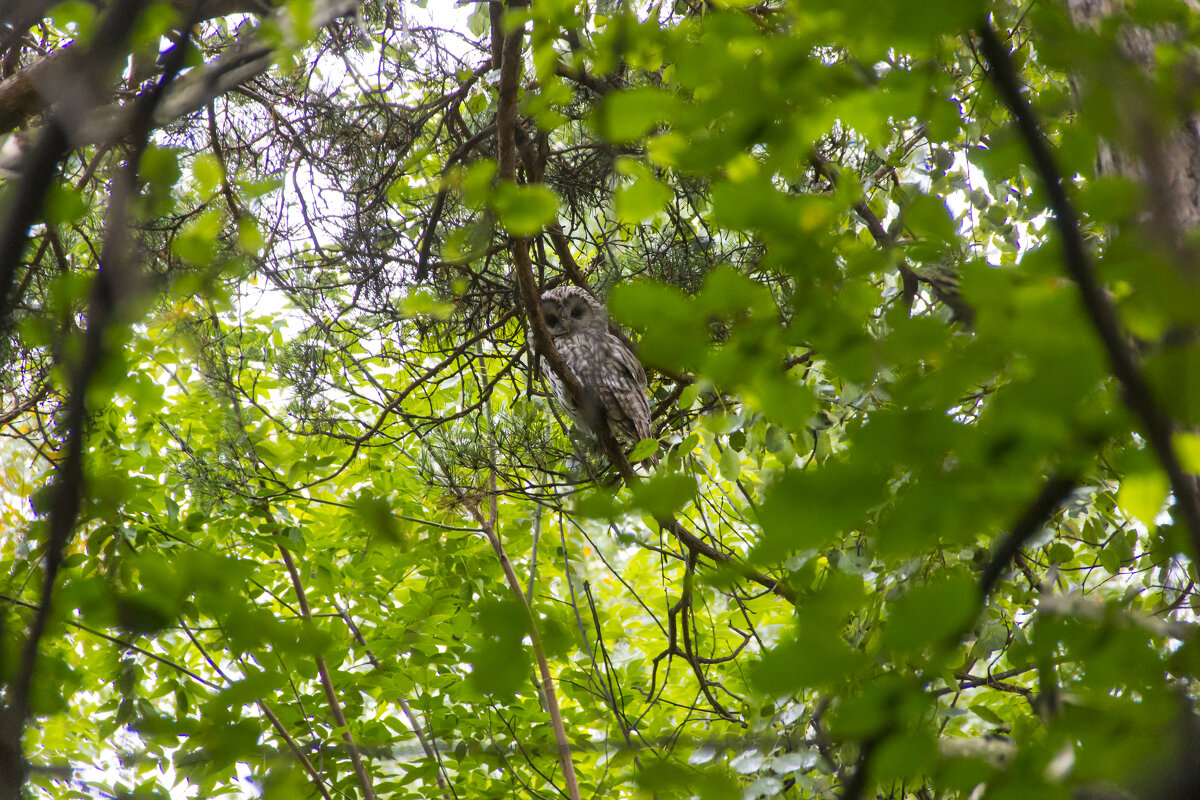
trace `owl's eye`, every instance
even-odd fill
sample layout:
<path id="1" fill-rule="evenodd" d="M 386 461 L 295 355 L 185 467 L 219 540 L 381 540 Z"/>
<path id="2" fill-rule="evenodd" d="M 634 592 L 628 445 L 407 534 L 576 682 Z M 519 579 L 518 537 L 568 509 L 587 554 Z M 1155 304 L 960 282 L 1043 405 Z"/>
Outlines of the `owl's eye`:
<path id="1" fill-rule="evenodd" d="M 546 323 L 548 327 L 556 326 L 559 322 L 559 317 L 554 314 L 545 314 L 544 317 Z"/>
<path id="2" fill-rule="evenodd" d="M 579 319 L 583 316 L 584 310 L 581 305 L 577 305 L 572 308 L 571 315 L 574 319 Z"/>

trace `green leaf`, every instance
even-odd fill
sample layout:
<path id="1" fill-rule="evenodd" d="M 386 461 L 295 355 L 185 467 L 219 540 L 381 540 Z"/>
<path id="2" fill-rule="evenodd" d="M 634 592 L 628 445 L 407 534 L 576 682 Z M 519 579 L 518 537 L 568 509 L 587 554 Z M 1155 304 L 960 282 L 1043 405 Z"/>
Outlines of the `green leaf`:
<path id="1" fill-rule="evenodd" d="M 1192 433 L 1175 433 L 1172 438 L 1172 444 L 1184 470 L 1194 475 L 1200 475 L 1200 436 Z"/>
<path id="2" fill-rule="evenodd" d="M 885 628 L 883 641 L 886 646 L 898 652 L 910 652 L 928 644 L 943 644 L 962 633 L 978 612 L 980 605 L 979 589 L 973 581 L 965 575 L 948 575 L 914 587 L 894 603 Z"/>
<path id="3" fill-rule="evenodd" d="M 502 595 L 495 599 L 487 599 L 479 603 L 476 614 L 476 621 L 481 633 L 472 646 L 469 659 L 471 667 L 470 680 L 473 687 L 485 695 L 493 695 L 500 699 L 509 699 L 531 679 L 528 653 L 521 641 L 528 632 L 529 619 L 521 602 L 509 595 Z"/>
<path id="4" fill-rule="evenodd" d="M 82 219 L 87 209 L 87 204 L 82 194 L 73 188 L 60 182 L 54 182 L 49 188 L 46 195 L 46 205 L 45 214 L 46 222 L 52 225 L 72 224 Z"/>
<path id="5" fill-rule="evenodd" d="M 736 480 L 741 470 L 741 459 L 739 453 L 731 447 L 727 447 L 723 452 L 719 464 L 719 469 L 721 476 L 730 481 Z"/>
<path id="6" fill-rule="evenodd" d="M 616 499 L 612 492 L 601 489 L 578 496 L 574 506 L 574 512 L 581 517 L 593 519 L 601 519 L 609 521 L 614 521 L 620 517 L 623 510 L 621 505 Z"/>
<path id="7" fill-rule="evenodd" d="M 366 527 L 367 531 L 379 536 L 387 541 L 397 544 L 404 544 L 405 540 L 399 521 L 387 499 L 375 496 L 365 491 L 354 500 L 352 507 L 356 515 Z"/>
<path id="8" fill-rule="evenodd" d="M 218 234 L 221 224 L 220 216 L 212 209 L 198 217 L 184 227 L 180 234 L 172 240 L 172 251 L 183 260 L 197 266 L 208 266 L 215 260 L 219 241 Z"/>
<path id="9" fill-rule="evenodd" d="M 776 425 L 772 425 L 767 428 L 764 442 L 766 449 L 772 453 L 778 453 L 790 446 L 790 440 L 786 431 L 782 428 Z"/>
<path id="10" fill-rule="evenodd" d="M 490 16 L 487 4 L 481 4 L 474 7 L 471 13 L 468 17 L 467 24 L 468 29 L 472 35 L 478 38 L 483 36 L 490 29 Z"/>
<path id="11" fill-rule="evenodd" d="M 1117 497 L 1117 505 L 1132 517 L 1149 527 L 1155 525 L 1155 519 L 1162 509 L 1170 488 L 1169 481 L 1165 473 L 1160 470 L 1149 471 L 1125 475 L 1121 482 Z"/>
<path id="12" fill-rule="evenodd" d="M 209 194 L 218 188 L 223 177 L 223 171 L 217 158 L 210 154 L 200 154 L 192 164 L 192 171 L 202 194 Z"/>
<path id="13" fill-rule="evenodd" d="M 675 115 L 678 103 L 674 95 L 666 90 L 648 87 L 641 87 L 627 90 L 609 93 L 596 114 L 596 126 L 602 136 L 614 143 L 625 143 L 635 141 L 651 131 L 656 125 L 671 120 Z"/>
<path id="14" fill-rule="evenodd" d="M 171 190 L 182 176 L 182 170 L 179 164 L 177 153 L 172 149 L 152 145 L 147 147 L 142 156 L 139 175 L 146 184 L 147 190 L 146 203 L 149 213 L 159 215 L 167 213 L 172 206 Z"/>
<path id="15" fill-rule="evenodd" d="M 940 198 L 918 193 L 904 209 L 904 223 L 918 237 L 944 241 L 953 240 L 955 233 L 955 224 L 944 202 Z"/>
<path id="16" fill-rule="evenodd" d="M 883 782 L 913 780 L 919 780 L 936 763 L 938 752 L 936 738 L 931 731 L 924 730 L 886 737 L 872 756 L 871 765 L 872 778 Z"/>
<path id="17" fill-rule="evenodd" d="M 1051 563 L 1062 564 L 1070 562 L 1074 556 L 1074 552 L 1070 545 L 1064 542 L 1056 542 L 1047 550 L 1047 555 Z"/>
<path id="18" fill-rule="evenodd" d="M 870 508 L 881 500 L 884 487 L 883 479 L 873 470 L 857 465 L 834 463 L 815 470 L 789 470 L 766 491 L 759 513 L 763 536 L 754 554 L 757 559 L 767 562 L 779 560 L 794 552 L 826 545 L 838 534 L 851 532 L 864 521 Z"/>
<path id="19" fill-rule="evenodd" d="M 708 337 L 702 310 L 692 303 L 676 288 L 654 283 L 619 284 L 610 295 L 608 306 L 615 319 L 645 330 L 639 345 L 639 355 L 646 364 L 674 368 L 693 368 L 702 361 Z"/>
<path id="20" fill-rule="evenodd" d="M 558 211 L 558 199 L 552 191 L 542 184 L 520 185 L 509 182 L 503 182 L 495 188 L 492 197 L 492 204 L 498 215 L 501 223 L 509 233 L 520 236 L 528 236 L 539 232 L 556 219 Z"/>
<path id="21" fill-rule="evenodd" d="M 632 185 L 622 187 L 615 193 L 615 209 L 619 220 L 628 223 L 638 223 L 661 211 L 674 194 L 664 182 L 648 176 L 644 176 L 637 179 Z"/>
<path id="22" fill-rule="evenodd" d="M 985 721 L 997 726 L 1005 724 L 1003 718 L 999 716 L 996 712 L 984 705 L 979 703 L 969 705 L 969 708 L 978 716 Z"/>
<path id="23" fill-rule="evenodd" d="M 668 517 L 681 509 L 693 499 L 697 490 L 696 480 L 690 476 L 681 474 L 669 474 L 655 476 L 631 487 L 633 505 L 644 510 L 657 519 Z"/>
<path id="24" fill-rule="evenodd" d="M 659 440 L 652 438 L 640 440 L 630 453 L 628 458 L 631 463 L 635 463 L 645 460 L 657 452 L 659 445 Z"/>
<path id="25" fill-rule="evenodd" d="M 766 652 L 759 663 L 753 665 L 751 672 L 752 683 L 760 691 L 769 696 L 786 695 L 805 688 L 823 688 L 837 686 L 867 666 L 871 661 L 866 655 L 850 648 L 841 637 L 828 629 L 804 632 L 799 640 L 786 641 Z"/>
<path id="26" fill-rule="evenodd" d="M 636 779 L 638 788 L 647 795 L 661 797 L 695 796 L 703 800 L 737 800 L 743 796 L 740 785 L 727 775 L 698 772 L 692 768 L 665 760 L 654 760 L 646 759 L 638 770 Z"/>

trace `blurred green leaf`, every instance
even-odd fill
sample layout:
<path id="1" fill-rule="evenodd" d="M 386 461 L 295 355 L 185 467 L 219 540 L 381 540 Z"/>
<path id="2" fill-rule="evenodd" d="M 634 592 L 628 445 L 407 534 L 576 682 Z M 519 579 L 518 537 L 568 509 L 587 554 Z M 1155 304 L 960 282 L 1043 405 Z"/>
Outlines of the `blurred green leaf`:
<path id="1" fill-rule="evenodd" d="M 1161 511 L 1170 488 L 1169 480 L 1163 472 L 1155 470 L 1123 476 L 1117 496 L 1118 506 L 1132 517 L 1149 526 L 1153 526 L 1157 515 Z"/>
<path id="2" fill-rule="evenodd" d="M 638 178 L 633 184 L 619 189 L 615 195 L 615 208 L 618 218 L 624 222 L 635 223 L 640 222 L 659 212 L 672 197 L 672 190 L 662 181 L 646 176 Z"/>
<path id="3" fill-rule="evenodd" d="M 676 110 L 678 99 L 673 93 L 652 87 L 640 87 L 608 94 L 596 115 L 595 123 L 600 134 L 613 143 L 623 143 L 637 140 L 649 132 L 657 125 L 672 119 Z"/>
<path id="4" fill-rule="evenodd" d="M 539 232 L 556 219 L 558 211 L 558 199 L 551 190 L 542 185 L 518 185 L 508 182 L 502 182 L 495 189 L 491 199 L 501 223 L 510 233 L 520 236 L 528 236 Z"/>
<path id="5" fill-rule="evenodd" d="M 655 518 L 665 518 L 680 510 L 694 498 L 697 488 L 696 480 L 690 476 L 679 474 L 656 475 L 630 488 L 633 506 L 644 510 Z"/>
<path id="6" fill-rule="evenodd" d="M 962 632 L 978 612 L 980 604 L 979 589 L 972 580 L 962 575 L 948 575 L 930 582 L 913 587 L 893 604 L 884 632 L 884 644 L 898 652 L 910 652 L 926 645 L 948 644 L 951 638 Z"/>

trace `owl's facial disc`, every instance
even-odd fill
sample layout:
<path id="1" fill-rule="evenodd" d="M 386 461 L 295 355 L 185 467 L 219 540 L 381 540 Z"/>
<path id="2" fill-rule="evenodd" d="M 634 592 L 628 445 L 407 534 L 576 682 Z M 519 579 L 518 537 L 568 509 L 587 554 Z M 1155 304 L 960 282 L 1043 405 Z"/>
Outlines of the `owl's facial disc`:
<path id="1" fill-rule="evenodd" d="M 563 321 L 568 332 L 572 332 L 580 327 L 586 314 L 587 310 L 585 303 L 580 299 L 576 298 L 572 298 L 566 305 Z"/>
<path id="2" fill-rule="evenodd" d="M 545 303 L 542 307 L 543 318 L 549 331 L 554 335 L 560 335 L 563 331 L 563 317 L 558 303 Z"/>

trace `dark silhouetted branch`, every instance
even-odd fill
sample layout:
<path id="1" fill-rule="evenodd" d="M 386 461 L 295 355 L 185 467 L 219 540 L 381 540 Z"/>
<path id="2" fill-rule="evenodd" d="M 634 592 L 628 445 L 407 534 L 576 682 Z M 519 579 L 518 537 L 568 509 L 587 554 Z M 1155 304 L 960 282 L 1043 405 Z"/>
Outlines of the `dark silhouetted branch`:
<path id="1" fill-rule="evenodd" d="M 1173 422 L 1163 413 L 1140 369 L 1128 336 L 1124 331 L 1115 307 L 1094 273 L 1079 227 L 1077 215 L 1066 193 L 1061 175 L 1049 146 L 1025 98 L 1008 50 L 990 23 L 986 19 L 979 29 L 982 50 L 990 66 L 989 75 L 1013 117 L 1019 132 L 1032 156 L 1035 170 L 1041 179 L 1062 241 L 1066 269 L 1079 288 L 1084 307 L 1104 346 L 1114 375 L 1121 385 L 1125 403 L 1139 422 L 1143 433 L 1167 474 L 1181 515 L 1190 535 L 1195 556 L 1200 556 L 1200 493 L 1195 482 L 1185 473 L 1172 445 Z"/>
<path id="2" fill-rule="evenodd" d="M 1023 546 L 1040 531 L 1070 494 L 1076 481 L 1053 474 L 1046 482 L 1041 492 L 1025 510 L 993 552 L 980 577 L 980 593 L 985 599 L 991 594 L 1000 578 Z"/>

